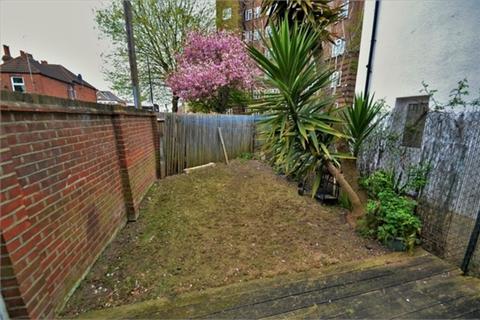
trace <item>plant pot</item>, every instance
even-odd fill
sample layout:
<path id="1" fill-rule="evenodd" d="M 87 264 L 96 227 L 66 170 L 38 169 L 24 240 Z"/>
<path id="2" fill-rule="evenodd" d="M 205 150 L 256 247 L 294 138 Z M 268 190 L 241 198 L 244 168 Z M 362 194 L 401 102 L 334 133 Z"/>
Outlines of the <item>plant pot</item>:
<path id="1" fill-rule="evenodd" d="M 400 239 L 394 239 L 386 242 L 386 247 L 394 251 L 406 251 L 406 246 L 404 242 Z"/>

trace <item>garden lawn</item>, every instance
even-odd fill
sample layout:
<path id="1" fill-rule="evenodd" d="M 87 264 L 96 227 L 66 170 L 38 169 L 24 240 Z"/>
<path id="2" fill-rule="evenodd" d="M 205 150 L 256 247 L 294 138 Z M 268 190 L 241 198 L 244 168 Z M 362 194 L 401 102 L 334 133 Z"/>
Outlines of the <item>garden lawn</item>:
<path id="1" fill-rule="evenodd" d="M 344 221 L 344 208 L 323 206 L 309 197 L 297 195 L 296 185 L 279 176 L 275 175 L 271 168 L 258 161 L 241 161 L 237 160 L 228 165 L 219 164 L 215 167 L 200 170 L 190 174 L 168 177 L 155 184 L 145 198 L 138 221 L 127 225 L 103 253 L 69 301 L 62 315 L 70 316 L 87 311 L 163 297 L 171 297 L 184 292 L 201 290 L 249 280 L 308 270 L 383 254 L 384 250 L 377 244 L 359 237 Z"/>

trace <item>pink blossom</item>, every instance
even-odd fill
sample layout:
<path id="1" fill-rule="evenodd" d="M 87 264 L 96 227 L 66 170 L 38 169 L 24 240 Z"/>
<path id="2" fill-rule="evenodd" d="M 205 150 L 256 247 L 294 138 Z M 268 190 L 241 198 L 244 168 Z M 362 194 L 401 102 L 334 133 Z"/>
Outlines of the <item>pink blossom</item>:
<path id="1" fill-rule="evenodd" d="M 175 94 L 186 100 L 196 100 L 210 97 L 216 94 L 220 88 L 225 87 L 247 90 L 253 87 L 255 77 L 258 73 L 257 69 L 248 54 L 245 45 L 238 36 L 232 33 L 222 31 L 217 33 L 204 34 L 193 32 L 187 38 L 183 52 L 177 56 L 177 70 L 168 77 L 167 83 Z"/>

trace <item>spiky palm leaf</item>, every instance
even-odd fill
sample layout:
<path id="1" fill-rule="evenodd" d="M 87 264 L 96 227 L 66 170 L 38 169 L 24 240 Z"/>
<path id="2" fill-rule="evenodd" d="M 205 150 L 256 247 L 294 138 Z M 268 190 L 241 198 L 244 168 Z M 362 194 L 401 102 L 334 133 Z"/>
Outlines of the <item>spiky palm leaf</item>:
<path id="1" fill-rule="evenodd" d="M 269 42 L 265 44 L 270 52 L 270 59 L 253 47 L 249 47 L 250 54 L 261 70 L 265 73 L 267 84 L 278 89 L 278 93 L 268 94 L 253 106 L 252 110 L 266 115 L 260 123 L 260 132 L 263 137 L 263 146 L 275 166 L 280 167 L 285 173 L 299 178 L 303 178 L 310 174 L 316 175 L 312 191 L 314 195 L 320 183 L 319 169 L 325 160 L 335 161 L 342 155 L 331 152 L 330 146 L 335 138 L 344 137 L 342 133 L 335 129 L 334 125 L 343 122 L 340 118 L 336 117 L 332 99 L 321 94 L 320 90 L 329 84 L 331 72 L 326 70 L 320 71 L 313 61 L 313 53 L 319 42 L 319 33 L 304 26 L 300 27 L 295 23 L 292 27 L 287 21 L 283 21 L 277 31 L 274 27 Z"/>
<path id="2" fill-rule="evenodd" d="M 331 33 L 328 29 L 329 26 L 344 19 L 341 6 L 332 6 L 332 0 L 290 0 L 286 1 L 272 0 L 262 0 L 262 10 L 263 14 L 268 15 L 268 23 L 274 26 L 279 26 L 283 20 L 289 21 L 292 23 L 296 22 L 300 25 L 305 25 L 319 33 L 320 40 L 325 41 L 332 41 L 333 37 Z"/>
<path id="3" fill-rule="evenodd" d="M 386 115 L 380 116 L 382 104 L 374 101 L 374 96 L 370 97 L 368 94 L 364 95 L 360 93 L 356 95 L 352 106 L 344 109 L 342 116 L 345 122 L 344 127 L 345 128 L 344 132 L 349 136 L 348 143 L 351 151 L 354 156 L 358 155 L 361 145 L 374 129 Z"/>

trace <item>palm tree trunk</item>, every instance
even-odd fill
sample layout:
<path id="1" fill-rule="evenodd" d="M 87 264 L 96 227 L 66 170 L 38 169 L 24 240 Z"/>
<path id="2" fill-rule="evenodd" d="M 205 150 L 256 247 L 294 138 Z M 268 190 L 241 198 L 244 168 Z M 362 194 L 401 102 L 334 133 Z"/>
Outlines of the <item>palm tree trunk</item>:
<path id="1" fill-rule="evenodd" d="M 348 197 L 352 205 L 352 209 L 351 213 L 347 217 L 347 223 L 355 229 L 357 221 L 364 213 L 362 202 L 357 194 L 350 185 L 338 168 L 336 168 L 332 162 L 327 160 L 325 163 L 330 174 L 336 179 L 340 186 Z"/>

